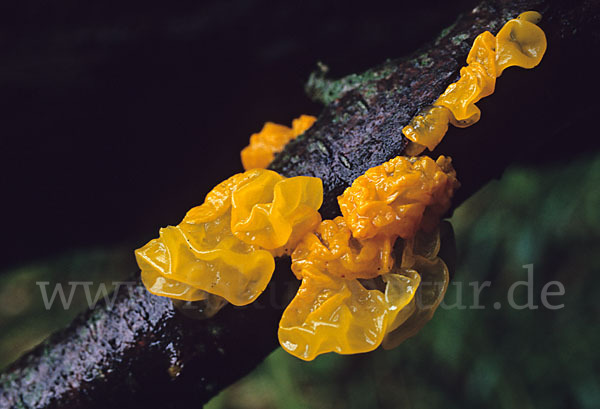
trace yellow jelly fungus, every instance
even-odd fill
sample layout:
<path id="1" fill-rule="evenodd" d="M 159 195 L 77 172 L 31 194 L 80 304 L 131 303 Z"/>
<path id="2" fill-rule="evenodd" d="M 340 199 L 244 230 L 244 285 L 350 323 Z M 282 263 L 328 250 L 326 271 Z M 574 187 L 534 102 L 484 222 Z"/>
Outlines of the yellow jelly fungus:
<path id="1" fill-rule="evenodd" d="M 380 236 L 364 240 L 354 239 L 343 217 L 337 217 L 333 220 L 323 220 L 315 232 L 306 234 L 295 250 L 292 255 L 292 270 L 298 278 L 302 279 L 302 271 L 309 270 L 327 271 L 330 275 L 345 279 L 359 278 L 366 279 L 373 278 L 390 271 L 394 262 L 391 252 L 396 237 Z"/>
<path id="2" fill-rule="evenodd" d="M 414 298 L 421 290 L 422 274 L 415 268 L 398 267 L 374 279 L 366 280 L 342 278 L 331 273 L 331 263 L 323 265 L 304 263 L 300 272 L 302 283 L 296 296 L 283 313 L 278 333 L 280 343 L 286 351 L 303 360 L 311 360 L 322 353 L 333 352 L 348 354 L 366 352 L 376 349 L 382 342 L 391 346 L 417 326 L 425 323 L 433 309 L 430 305 L 422 308 L 420 300 Z M 407 256 L 407 264 L 424 269 L 427 278 L 442 279 L 436 287 L 445 290 L 448 281 L 447 270 L 437 255 L 439 248 L 439 229 L 431 233 L 420 233 L 413 239 L 406 242 L 404 252 Z M 443 296 L 443 291 L 438 290 L 434 295 Z M 429 291 L 425 295 L 430 298 Z"/>
<path id="3" fill-rule="evenodd" d="M 235 305 L 246 305 L 255 300 L 266 287 L 274 270 L 274 256 L 284 252 L 290 241 L 315 229 L 320 220 L 318 212 L 322 199 L 322 186 L 319 178 L 301 177 L 286 179 L 271 170 L 257 169 L 235 175 L 216 186 L 206 197 L 203 204 L 190 210 L 179 225 L 160 229 L 160 236 L 136 251 L 136 259 L 142 271 L 142 280 L 147 289 L 154 294 L 187 301 L 205 301 L 211 299 L 211 295 L 221 297 Z M 293 187 L 291 194 L 289 186 Z"/>
<path id="4" fill-rule="evenodd" d="M 401 268 L 418 271 L 421 279 L 421 284 L 418 289 L 415 296 L 390 326 L 382 344 L 385 349 L 391 349 L 397 346 L 405 340 L 417 334 L 422 327 L 430 320 L 443 299 L 449 283 L 449 271 L 442 259 L 437 256 L 440 248 L 440 241 L 439 228 L 428 234 L 421 230 L 416 236 L 405 244 L 402 259 Z"/>
<path id="5" fill-rule="evenodd" d="M 289 141 L 304 133 L 308 129 L 312 126 L 316 119 L 315 117 L 307 115 L 301 115 L 300 117 L 293 120 L 291 128 L 270 122 L 266 122 L 260 132 L 250 136 L 250 144 L 241 151 L 241 158 L 244 169 L 247 170 L 257 168 L 266 168 L 272 161 L 276 153 L 280 152 Z"/>
<path id="6" fill-rule="evenodd" d="M 436 226 L 440 218 L 448 209 L 453 192 L 459 185 L 450 158 L 441 156 L 435 161 L 428 157 L 399 157 L 372 168 L 363 175 L 358 177 L 353 183 L 338 199 L 341 211 L 348 226 L 356 239 L 372 238 L 379 235 L 392 236 L 399 236 L 405 239 L 412 238 L 420 227 L 430 229 Z"/>
<path id="7" fill-rule="evenodd" d="M 311 360 L 320 354 L 328 352 L 347 354 L 366 352 L 373 350 L 381 344 L 389 326 L 404 307 L 409 304 L 419 283 L 418 275 L 412 271 L 408 271 L 403 274 L 386 273 L 386 287 L 384 292 L 376 289 L 368 290 L 356 279 L 349 280 L 343 279 L 320 272 L 314 273 L 306 270 L 298 293 L 283 313 L 278 332 L 280 343 L 286 351 L 304 360 Z"/>
<path id="8" fill-rule="evenodd" d="M 414 118 L 402 131 L 410 142 L 405 151 L 408 155 L 418 155 L 426 148 L 432 150 L 439 144 L 447 130 L 449 122 L 458 127 L 466 127 L 474 124 L 480 119 L 481 113 L 475 103 L 494 92 L 496 78 L 500 76 L 505 69 L 511 66 L 517 66 L 530 69 L 539 64 L 545 52 L 547 43 L 544 32 L 536 25 L 541 19 L 541 15 L 533 11 L 528 11 L 507 22 L 496 36 L 487 31 L 476 37 L 467 58 L 467 66 L 460 68 L 460 80 L 449 85 L 443 94 L 428 108 Z"/>
<path id="9" fill-rule="evenodd" d="M 537 26 L 535 21 L 541 21 L 541 14 L 534 12 L 525 12 L 516 19 L 511 20 L 505 24 L 496 36 L 496 57 L 497 75 L 498 77 L 502 74 L 503 70 L 511 66 L 517 66 L 525 68 L 533 68 L 539 64 L 546 50 L 547 44 L 545 35 L 542 29 Z"/>
<path id="10" fill-rule="evenodd" d="M 481 112 L 475 104 L 483 97 L 489 95 L 489 89 L 493 90 L 495 82 L 494 78 L 488 76 L 481 64 L 475 63 L 461 68 L 460 73 L 461 76 L 459 81 L 450 85 L 434 104 L 448 109 L 451 114 L 448 117 L 453 126 L 462 127 L 470 126 L 480 120 Z"/>
<path id="11" fill-rule="evenodd" d="M 534 24 L 538 24 L 542 20 L 542 16 L 539 12 L 533 11 L 527 11 L 522 13 L 516 18 L 519 20 L 525 20 L 530 22 Z"/>
<path id="12" fill-rule="evenodd" d="M 290 254 L 296 243 L 305 233 L 313 230 L 321 220 L 318 210 L 322 204 L 323 196 L 322 182 L 318 178 L 302 176 L 286 179 L 272 171 L 261 171 L 255 181 L 238 187 L 232 194 L 232 213 L 231 228 L 235 236 L 246 243 L 256 245 L 269 250 L 273 250 L 274 255 Z"/>
<path id="13" fill-rule="evenodd" d="M 403 132 L 408 139 L 412 141 L 419 141 L 419 146 L 424 146 L 432 150 L 437 146 L 444 136 L 448 129 L 448 123 L 450 119 L 450 112 L 446 108 L 439 106 L 434 106 L 429 108 L 421 114 L 413 118 L 410 125 L 403 128 Z M 413 151 L 408 149 L 404 152 L 408 155 L 417 155 L 421 153 L 423 149 Z M 409 147 L 413 149 L 414 144 Z"/>

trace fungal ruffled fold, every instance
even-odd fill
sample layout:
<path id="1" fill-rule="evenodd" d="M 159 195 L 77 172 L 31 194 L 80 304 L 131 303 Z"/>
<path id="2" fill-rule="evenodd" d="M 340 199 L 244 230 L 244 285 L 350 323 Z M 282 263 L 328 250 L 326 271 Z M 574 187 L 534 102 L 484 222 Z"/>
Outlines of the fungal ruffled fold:
<path id="1" fill-rule="evenodd" d="M 207 196 L 203 204 L 190 210 L 179 225 L 160 229 L 160 236 L 136 251 L 137 261 L 142 271 L 142 279 L 147 289 L 154 294 L 187 301 L 212 301 L 213 305 L 222 304 L 217 296 L 235 305 L 245 305 L 251 303 L 263 292 L 271 278 L 275 267 L 274 257 L 290 252 L 297 240 L 307 232 L 314 230 L 321 219 L 318 211 L 323 197 L 321 180 L 313 177 L 284 178 L 275 172 L 262 169 L 256 169 L 233 176 L 216 186 Z"/>
<path id="2" fill-rule="evenodd" d="M 311 127 L 316 120 L 315 117 L 308 115 L 302 115 L 292 121 L 292 128 L 270 122 L 266 122 L 260 132 L 251 135 L 249 145 L 241 151 L 241 158 L 242 164 L 245 170 L 257 168 L 266 168 L 272 161 L 276 153 L 282 151 L 286 144 L 293 139 L 302 134 Z"/>
<path id="3" fill-rule="evenodd" d="M 338 199 L 341 211 L 355 238 L 369 238 L 379 234 L 390 236 L 399 236 L 406 239 L 413 237 L 420 226 L 430 229 L 437 225 L 440 217 L 450 206 L 450 200 L 454 191 L 459 186 L 450 158 L 441 156 L 435 161 L 427 156 L 417 157 L 404 157 L 400 156 L 368 170 L 355 180 Z"/>
<path id="4" fill-rule="evenodd" d="M 303 360 L 311 360 L 321 354 L 331 352 L 350 354 L 372 351 L 381 345 L 388 349 L 396 346 L 406 339 L 416 334 L 431 318 L 444 296 L 449 280 L 448 268 L 438 254 L 440 247 L 440 234 L 438 228 L 428 234 L 420 230 L 415 237 L 402 243 L 401 261 L 389 270 L 371 279 L 343 278 L 329 270 L 303 266 L 300 272 L 302 282 L 297 294 L 283 313 L 278 332 L 280 343 L 287 352 Z M 299 262 L 293 254 L 294 266 Z"/>
<path id="5" fill-rule="evenodd" d="M 309 270 L 303 270 L 302 283 L 297 294 L 283 313 L 278 332 L 280 343 L 285 350 L 295 356 L 304 360 L 311 360 L 322 353 L 333 352 L 344 354 L 351 354 L 371 351 L 379 346 L 388 332 L 408 318 L 402 313 L 406 306 L 410 304 L 419 285 L 420 277 L 414 270 L 399 271 L 382 275 L 383 289 L 369 289 L 357 279 L 343 279 L 322 271 Z"/>
<path id="6" fill-rule="evenodd" d="M 539 65 L 548 45 L 543 30 L 536 25 L 541 19 L 541 15 L 534 11 L 528 11 L 509 21 L 503 26 L 496 36 L 486 31 L 477 36 L 467 57 L 467 66 L 460 68 L 460 80 L 449 85 L 444 92 L 433 104 L 414 117 L 408 125 L 403 128 L 402 132 L 410 141 L 405 154 L 418 156 L 426 147 L 431 151 L 441 142 L 448 128 L 448 122 L 457 127 L 468 127 L 479 121 L 482 113 L 475 103 L 494 92 L 496 80 L 507 67 L 516 66 L 529 69 Z"/>
<path id="7" fill-rule="evenodd" d="M 459 184 L 449 158 L 441 156 L 436 162 L 427 157 L 397 157 L 379 166 L 370 169 L 356 180 L 338 199 L 343 216 L 321 222 L 315 232 L 306 234 L 292 254 L 292 271 L 302 282 L 297 294 L 283 313 L 278 332 L 280 343 L 286 351 L 304 360 L 311 360 L 320 354 L 330 352 L 349 354 L 371 351 L 383 343 L 390 346 L 403 337 L 411 336 L 412 330 L 425 324 L 443 297 L 449 279 L 447 267 L 439 257 L 439 219 L 449 207 L 451 197 Z M 420 292 L 422 282 L 436 285 L 435 297 L 430 296 L 431 288 Z M 427 306 L 415 298 L 417 292 L 427 294 Z M 395 258 L 393 250 L 399 248 L 401 253 Z"/>

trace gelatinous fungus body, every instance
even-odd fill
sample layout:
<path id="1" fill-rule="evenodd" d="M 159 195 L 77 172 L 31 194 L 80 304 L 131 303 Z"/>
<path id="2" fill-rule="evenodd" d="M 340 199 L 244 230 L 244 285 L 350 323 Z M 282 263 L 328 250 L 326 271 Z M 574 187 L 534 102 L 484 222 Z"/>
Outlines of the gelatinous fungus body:
<path id="1" fill-rule="evenodd" d="M 529 69 L 539 64 L 546 50 L 547 42 L 543 30 L 536 25 L 541 19 L 541 15 L 533 11 L 528 11 L 509 21 L 503 26 L 496 36 L 487 31 L 476 37 L 467 58 L 467 66 L 460 68 L 460 80 L 449 85 L 444 93 L 429 107 L 412 119 L 402 132 L 411 142 L 406 150 L 407 154 L 418 155 L 426 148 L 432 150 L 439 144 L 447 130 L 449 122 L 458 127 L 466 127 L 478 122 L 482 114 L 476 104 L 480 99 L 490 95 L 494 92 L 496 79 L 507 67 L 516 66 Z"/>
<path id="2" fill-rule="evenodd" d="M 454 191 L 459 185 L 450 159 L 440 156 L 436 162 L 428 157 L 397 157 L 381 165 L 370 169 L 357 179 L 338 199 L 343 216 L 321 222 L 315 231 L 306 234 L 292 254 L 292 271 L 302 282 L 297 294 L 283 313 L 278 332 L 281 346 L 291 354 L 305 360 L 311 360 L 320 354 L 330 352 L 349 354 L 371 351 L 381 345 L 392 347 L 416 333 L 431 317 L 444 295 L 449 278 L 448 269 L 438 255 L 440 247 L 439 219 L 448 208 Z"/>
<path id="3" fill-rule="evenodd" d="M 323 220 L 314 233 L 307 233 L 298 245 L 292 255 L 292 270 L 298 279 L 302 279 L 304 270 L 323 271 L 327 270 L 330 275 L 342 278 L 361 278 L 366 279 L 373 278 L 390 271 L 393 265 L 393 259 L 391 253 L 396 238 L 382 235 L 363 240 L 358 240 L 354 238 L 343 217 L 337 217 L 333 220 Z"/>
<path id="4" fill-rule="evenodd" d="M 380 345 L 391 347 L 416 333 L 431 317 L 444 295 L 449 278 L 446 266 L 437 256 L 439 249 L 439 229 L 430 233 L 420 232 L 412 239 L 404 242 L 403 262 L 380 276 L 370 279 L 342 278 L 339 274 L 339 265 L 330 269 L 331 263 L 325 265 L 305 264 L 297 265 L 302 282 L 297 294 L 283 313 L 278 332 L 280 343 L 287 352 L 304 360 L 311 360 L 323 353 L 332 352 L 347 354 L 366 352 L 376 349 Z M 336 244 L 328 243 L 332 248 Z"/>
<path id="5" fill-rule="evenodd" d="M 186 301 L 213 301 L 213 305 L 222 304 L 220 297 L 235 305 L 246 305 L 255 300 L 266 287 L 274 271 L 274 256 L 291 252 L 297 240 L 309 231 L 313 231 L 321 220 L 318 210 L 322 202 L 322 183 L 320 179 L 309 177 L 296 177 L 287 179 L 272 171 L 261 169 L 255 169 L 231 177 L 218 185 L 207 195 L 203 204 L 191 209 L 179 225 L 160 229 L 160 236 L 136 251 L 136 259 L 142 271 L 142 280 L 147 289 L 154 294 Z"/>
<path id="6" fill-rule="evenodd" d="M 302 115 L 292 121 L 292 128 L 270 122 L 266 122 L 260 132 L 250 136 L 250 144 L 241 151 L 241 158 L 242 164 L 245 170 L 256 168 L 266 168 L 272 161 L 276 153 L 280 152 L 289 141 L 304 133 L 308 129 L 312 126 L 316 119 L 315 117 L 307 115 Z"/>
<path id="7" fill-rule="evenodd" d="M 427 229 L 433 228 L 450 205 L 450 200 L 454 191 L 459 185 L 450 158 L 441 156 L 435 161 L 427 156 L 419 157 L 403 157 L 399 156 L 381 165 L 369 169 L 365 174 L 358 177 L 353 183 L 338 199 L 341 211 L 354 237 L 358 239 L 372 238 L 378 235 L 397 236 L 407 239 L 412 238 L 420 227 Z"/>

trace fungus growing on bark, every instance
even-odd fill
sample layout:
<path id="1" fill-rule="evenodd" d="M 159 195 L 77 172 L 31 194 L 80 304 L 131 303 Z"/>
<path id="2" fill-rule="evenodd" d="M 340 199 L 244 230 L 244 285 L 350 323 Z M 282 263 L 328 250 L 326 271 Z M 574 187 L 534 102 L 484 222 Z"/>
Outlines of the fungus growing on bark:
<path id="1" fill-rule="evenodd" d="M 418 156 L 425 148 L 432 150 L 440 143 L 448 128 L 448 121 L 457 127 L 467 127 L 479 121 L 481 113 L 475 103 L 494 92 L 496 79 L 507 67 L 516 66 L 529 69 L 539 65 L 548 45 L 543 30 L 536 25 L 541 21 L 541 14 L 534 11 L 528 11 L 521 14 L 515 19 L 509 20 L 495 36 L 486 31 L 477 36 L 467 58 L 467 66 L 460 68 L 460 80 L 449 85 L 443 94 L 429 107 L 413 118 L 409 124 L 403 128 L 402 132 L 411 142 L 405 153 Z"/>
<path id="2" fill-rule="evenodd" d="M 275 267 L 274 257 L 290 251 L 296 240 L 307 232 L 313 230 L 320 221 L 318 210 L 322 202 L 322 184 L 320 179 L 309 177 L 285 178 L 270 170 L 256 169 L 230 177 L 208 193 L 203 204 L 191 209 L 179 225 L 160 229 L 160 236 L 136 251 L 136 257 L 142 272 L 142 279 L 147 289 L 154 294 L 187 301 L 202 301 L 222 304 L 220 297 L 235 305 L 245 305 L 254 301 L 268 285 Z"/>
<path id="3" fill-rule="evenodd" d="M 303 280 L 295 297 L 284 311 L 279 327 L 278 335 L 281 346 L 289 353 L 301 359 L 309 361 L 321 354 L 331 352 L 350 354 L 372 351 L 383 344 L 387 349 L 393 347 L 414 334 L 430 319 L 445 293 L 449 279 L 447 267 L 437 255 L 439 250 L 439 228 L 430 233 L 419 232 L 415 238 L 404 242 L 404 250 L 401 261 L 389 271 L 370 279 L 353 278 L 349 269 L 346 278 L 339 277 L 340 265 L 331 269 L 332 263 L 316 264 L 301 263 L 294 266 L 300 270 L 296 274 Z"/>
<path id="4" fill-rule="evenodd" d="M 266 122 L 260 132 L 251 135 L 250 140 L 250 144 L 241 151 L 241 160 L 245 170 L 256 168 L 266 168 L 273 159 L 275 154 L 281 151 L 288 142 L 293 139 L 302 134 L 313 125 L 316 120 L 314 116 L 303 115 L 293 120 L 291 128 L 270 122 Z"/>
<path id="5" fill-rule="evenodd" d="M 450 200 L 454 191 L 459 185 L 450 158 L 441 156 L 435 161 L 427 156 L 417 157 L 404 157 L 400 156 L 368 170 L 355 180 L 338 199 L 341 211 L 354 237 L 360 239 L 371 238 L 377 235 L 398 236 L 408 239 L 414 236 L 420 226 L 429 229 L 433 228 L 450 205 Z"/>
<path id="6" fill-rule="evenodd" d="M 430 319 L 445 292 L 449 278 L 447 267 L 437 255 L 440 248 L 438 221 L 448 208 L 455 189 L 459 186 L 450 158 L 440 156 L 437 161 L 424 157 L 398 157 L 370 169 L 358 178 L 338 199 L 343 216 L 321 222 L 316 231 L 307 233 L 292 254 L 292 271 L 302 282 L 297 294 L 283 313 L 278 332 L 280 343 L 285 350 L 299 358 L 310 361 L 321 353 L 333 352 L 348 354 L 371 351 L 383 343 L 390 348 L 413 334 Z M 401 251 L 395 260 L 393 253 L 398 247 Z"/>

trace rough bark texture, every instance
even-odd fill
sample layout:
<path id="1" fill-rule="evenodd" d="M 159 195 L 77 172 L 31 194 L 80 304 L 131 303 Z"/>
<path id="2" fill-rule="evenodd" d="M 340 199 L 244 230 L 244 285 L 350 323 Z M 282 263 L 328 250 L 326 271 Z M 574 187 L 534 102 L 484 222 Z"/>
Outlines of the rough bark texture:
<path id="1" fill-rule="evenodd" d="M 325 190 L 323 217 L 330 218 L 340 213 L 335 199 L 355 178 L 369 168 L 402 153 L 406 143 L 400 131 L 420 109 L 432 103 L 457 76 L 475 36 L 485 30 L 495 32 L 509 19 L 526 10 L 539 10 L 545 16 L 541 25 L 548 38 L 549 49 L 541 65 L 533 70 L 510 69 L 498 80 L 496 93 L 480 102 L 482 121 L 467 129 L 451 128 L 433 156 L 444 153 L 453 157 L 462 186 L 455 204 L 459 204 L 486 182 L 498 176 L 507 165 L 519 161 L 540 161 L 547 157 L 561 158 L 597 145 L 582 138 L 569 140 L 586 128 L 582 123 L 597 106 L 592 100 L 599 87 L 593 80 L 593 62 L 600 52 L 599 1 L 562 2 L 558 1 L 487 1 L 443 32 L 436 41 L 405 59 L 389 61 L 364 73 L 333 82 L 315 74 L 308 85 L 310 95 L 328 103 L 316 123 L 306 134 L 287 146 L 270 167 L 286 176 L 313 175 L 323 179 Z M 113 308 L 103 305 L 82 315 L 67 329 L 58 333 L 15 363 L 0 378 L 0 408 L 59 408 L 126 407 L 166 408 L 206 402 L 220 390 L 248 373 L 277 346 L 276 329 L 281 312 L 298 284 L 289 271 L 289 260 L 281 259 L 278 263 L 274 281 L 256 303 L 244 308 L 226 307 L 212 320 L 198 321 L 187 318 L 175 310 L 169 300 L 151 295 L 140 286 L 121 291 Z"/>

